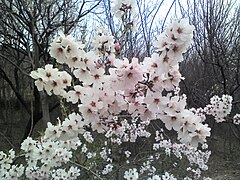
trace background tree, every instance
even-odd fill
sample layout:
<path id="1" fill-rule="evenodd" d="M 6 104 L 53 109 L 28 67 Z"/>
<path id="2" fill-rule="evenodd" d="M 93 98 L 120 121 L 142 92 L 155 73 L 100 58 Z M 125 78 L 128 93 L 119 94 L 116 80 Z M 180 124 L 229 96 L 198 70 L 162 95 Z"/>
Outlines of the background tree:
<path id="1" fill-rule="evenodd" d="M 240 58 L 239 54 L 240 40 L 240 4 L 236 1 L 213 0 L 213 1 L 196 0 L 194 1 L 188 1 L 188 6 L 186 11 L 184 11 L 183 16 L 188 17 L 196 29 L 192 48 L 187 55 L 187 59 L 192 59 L 182 63 L 183 74 L 186 78 L 184 82 L 185 92 L 188 97 L 188 103 L 195 107 L 199 107 L 208 103 L 208 99 L 215 94 L 219 95 L 228 94 L 232 96 L 234 100 L 233 107 L 233 114 L 239 112 L 239 101 L 240 93 L 239 95 L 240 65 Z M 234 148 L 234 141 L 240 140 L 240 132 L 238 126 L 232 124 L 232 119 L 229 118 L 225 125 L 215 124 L 215 121 L 210 121 L 214 140 L 218 140 L 218 137 L 223 137 L 224 141 L 220 140 L 218 141 L 223 144 L 223 150 L 231 153 Z M 216 149 L 214 150 L 220 149 L 216 146 Z M 218 143 L 211 143 L 216 145 Z"/>

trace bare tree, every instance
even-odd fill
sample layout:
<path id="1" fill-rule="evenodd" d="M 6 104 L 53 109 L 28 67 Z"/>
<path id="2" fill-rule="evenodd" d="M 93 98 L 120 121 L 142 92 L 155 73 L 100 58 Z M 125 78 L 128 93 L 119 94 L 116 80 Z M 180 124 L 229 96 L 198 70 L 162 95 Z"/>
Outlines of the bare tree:
<path id="1" fill-rule="evenodd" d="M 239 112 L 239 102 L 240 93 L 239 95 L 240 81 L 240 55 L 239 51 L 240 43 L 240 4 L 236 1 L 214 0 L 210 1 L 200 0 L 195 0 L 193 1 L 187 1 L 189 6 L 184 13 L 186 17 L 187 15 L 196 29 L 192 48 L 187 55 L 189 60 L 182 63 L 182 72 L 186 78 L 184 82 L 185 92 L 187 93 L 189 104 L 196 107 L 202 106 L 208 103 L 209 99 L 214 95 L 230 94 L 234 98 L 233 109 L 233 114 Z M 217 130 L 217 128 L 224 128 L 224 143 L 228 142 L 230 145 L 223 148 L 230 149 L 233 136 L 240 141 L 240 132 L 238 127 L 233 125 L 230 116 L 225 127 L 220 127 L 221 125 L 216 125 L 214 120 L 211 124 L 213 137 Z"/>

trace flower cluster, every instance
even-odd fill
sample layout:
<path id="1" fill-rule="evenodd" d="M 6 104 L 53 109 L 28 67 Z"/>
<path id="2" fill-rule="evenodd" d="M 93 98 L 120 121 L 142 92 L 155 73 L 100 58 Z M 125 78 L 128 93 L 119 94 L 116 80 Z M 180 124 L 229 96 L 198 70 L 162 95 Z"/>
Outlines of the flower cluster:
<path id="1" fill-rule="evenodd" d="M 108 56 L 114 53 L 115 51 L 114 37 L 113 36 L 109 36 L 106 30 L 102 28 L 97 28 L 97 35 L 94 36 L 92 40 L 92 44 L 93 48 L 99 55 Z"/>
<path id="2" fill-rule="evenodd" d="M 78 42 L 76 42 L 72 36 L 66 36 L 62 33 L 60 33 L 60 37 L 55 39 L 51 44 L 50 55 L 56 59 L 58 63 L 62 64 L 64 63 L 68 64 L 69 67 L 80 67 L 83 62 L 83 61 L 85 54 L 83 50 L 84 46 L 82 43 Z M 81 53 L 78 52 L 80 51 Z"/>
<path id="3" fill-rule="evenodd" d="M 12 165 L 13 161 L 15 157 L 15 152 L 11 149 L 10 151 L 9 149 L 8 155 L 1 151 L 0 152 L 0 179 L 9 179 L 16 180 L 23 175 L 25 167 L 21 164 L 22 165 Z"/>
<path id="4" fill-rule="evenodd" d="M 202 151 L 194 147 L 187 145 L 183 144 L 173 143 L 169 140 L 163 140 L 161 141 L 153 144 L 153 150 L 157 151 L 162 148 L 163 149 L 165 149 L 165 154 L 169 156 L 171 155 L 171 153 L 177 157 L 177 158 L 182 159 L 183 155 L 186 156 L 191 165 L 197 165 L 198 168 L 205 171 L 206 170 L 208 169 L 207 163 L 210 156 L 211 152 L 206 150 L 204 151 Z"/>
<path id="5" fill-rule="evenodd" d="M 47 64 L 43 70 L 43 68 L 39 68 L 35 71 L 32 71 L 30 75 L 32 78 L 36 80 L 35 83 L 35 84 L 39 91 L 45 90 L 46 91 L 48 95 L 52 95 L 53 92 L 56 95 L 62 95 L 64 91 L 64 88 L 71 85 L 72 77 L 65 71 L 60 71 L 56 68 L 53 68 L 53 65 L 49 64 Z"/>
<path id="6" fill-rule="evenodd" d="M 92 51 L 86 52 L 78 46 L 77 42 L 73 41 L 71 37 L 62 35 L 59 39 L 55 40 L 51 49 L 51 54 L 55 54 L 60 47 L 64 48 L 62 52 L 65 59 L 64 61 L 56 55 L 54 56 L 58 62 L 67 64 L 80 83 L 75 85 L 72 90 L 62 90 L 60 95 L 67 99 L 68 102 L 79 103 L 78 108 L 83 120 L 80 124 L 81 127 L 88 125 L 95 131 L 99 133 L 106 133 L 107 137 L 114 135 L 126 141 L 136 142 L 137 137 L 148 137 L 151 135 L 145 129 L 151 120 L 159 118 L 163 121 L 168 130 L 173 129 L 178 132 L 178 139 L 185 144 L 191 144 L 195 146 L 206 141 L 206 137 L 210 135 L 210 128 L 203 124 L 199 116 L 186 109 L 186 95 L 181 96 L 176 93 L 171 93 L 179 87 L 179 82 L 183 79 L 179 71 L 179 67 L 178 63 L 182 61 L 182 53 L 186 51 L 187 46 L 190 44 L 193 32 L 193 27 L 186 22 L 186 20 L 173 22 L 170 26 L 160 37 L 156 43 L 159 53 L 154 53 L 151 57 L 147 57 L 141 64 L 137 58 L 130 59 L 125 58 L 122 60 L 115 58 L 111 51 L 115 47 L 111 36 L 110 39 L 102 29 L 100 35 L 94 38 L 93 45 L 95 47 Z M 100 54 L 109 50 L 111 66 L 106 73 L 105 66 L 99 66 Z M 46 70 L 40 69 L 38 73 L 34 73 L 35 77 L 40 77 L 42 70 L 45 74 L 57 74 L 52 66 L 47 65 Z M 82 58 L 78 58 L 75 62 L 79 65 L 73 66 L 69 62 L 68 58 L 77 55 Z M 131 119 L 125 118 L 123 119 L 114 117 L 120 117 L 123 112 Z M 66 126 L 71 133 L 74 129 Z M 165 44 L 160 48 L 158 44 Z M 58 90 L 57 93 L 53 90 L 56 95 L 59 95 Z M 163 95 L 165 90 L 168 94 Z M 70 121 L 65 121 L 71 125 Z M 60 134 L 56 132 L 55 136 Z"/>
<path id="7" fill-rule="evenodd" d="M 159 51 L 169 50 L 170 52 L 172 51 L 175 53 L 180 53 L 185 52 L 188 46 L 190 45 L 193 35 L 192 33 L 194 29 L 194 26 L 189 25 L 188 20 L 186 19 L 182 19 L 178 21 L 175 21 L 167 27 L 167 30 L 158 37 L 157 41 L 154 42 L 154 45 L 157 49 Z"/>
<path id="8" fill-rule="evenodd" d="M 112 10 L 114 15 L 118 18 L 122 20 L 122 24 L 126 29 L 124 30 L 129 30 L 136 31 L 137 16 L 137 12 L 136 9 L 137 9 L 136 5 L 136 1 L 134 0 L 124 0 L 118 1 L 120 0 L 114 0 L 113 5 L 113 6 Z"/>
<path id="9" fill-rule="evenodd" d="M 61 169 L 53 170 L 52 174 L 51 175 L 52 178 L 57 180 L 57 179 L 61 180 L 59 179 L 63 179 L 76 180 L 77 178 L 80 174 L 80 170 L 74 167 L 72 167 L 67 171 L 67 173 L 65 169 Z"/>
<path id="10" fill-rule="evenodd" d="M 220 122 L 226 121 L 226 118 L 230 113 L 232 109 L 232 102 L 233 98 L 229 95 L 222 95 L 222 97 L 215 95 L 210 100 L 210 104 L 206 105 L 206 107 L 202 108 L 201 107 L 196 109 L 194 108 L 191 109 L 192 112 L 202 118 L 200 119 L 203 121 L 207 120 L 205 115 L 212 115 L 218 124 Z"/>
<path id="11" fill-rule="evenodd" d="M 79 176 L 79 170 L 73 167 L 71 167 L 67 173 L 64 169 L 59 169 L 56 171 L 52 171 L 53 168 L 59 167 L 64 164 L 69 162 L 72 157 L 72 151 L 70 150 L 75 150 L 82 145 L 82 143 L 77 135 L 82 134 L 88 143 L 93 141 L 91 136 L 88 131 L 87 133 L 84 129 L 85 124 L 80 115 L 75 113 L 73 113 L 68 116 L 62 124 L 60 121 L 58 125 L 52 125 L 49 121 L 45 134 L 40 141 L 36 141 L 29 137 L 21 144 L 21 149 L 25 152 L 25 156 L 27 160 L 26 176 L 31 179 L 31 178 L 35 178 L 39 179 L 53 177 L 61 179 L 60 177 L 65 177 L 68 179 L 76 179 L 75 177 Z"/>
<path id="12" fill-rule="evenodd" d="M 235 125 L 239 125 L 240 123 L 240 114 L 236 114 L 233 118 L 233 122 Z"/>
<path id="13" fill-rule="evenodd" d="M 206 111 L 208 115 L 213 115 L 217 123 L 225 121 L 225 117 L 230 114 L 232 107 L 232 97 L 229 95 L 223 95 L 221 98 L 215 95 L 210 100 L 210 105 L 207 105 L 206 107 Z"/>
<path id="14" fill-rule="evenodd" d="M 106 175 L 107 174 L 111 172 L 112 172 L 113 166 L 112 164 L 107 164 L 104 168 L 102 172 L 102 174 Z"/>
<path id="15" fill-rule="evenodd" d="M 69 150 L 74 149 L 75 149 L 82 144 L 78 138 L 65 141 L 52 141 L 48 139 L 41 139 L 41 141 L 36 141 L 29 137 L 21 144 L 21 149 L 26 152 L 25 156 L 27 160 L 26 174 L 27 178 L 32 179 L 45 179 L 50 177 L 52 172 L 53 167 L 59 167 L 64 163 L 65 163 L 69 162 L 72 156 L 72 152 Z M 75 176 L 79 173 L 76 172 L 74 176 Z M 73 170 L 74 169 L 70 169 L 69 171 Z M 58 172 L 55 173 L 59 174 Z M 70 174 L 73 175 L 73 173 Z"/>
<path id="16" fill-rule="evenodd" d="M 87 134 L 90 132 L 86 132 L 84 128 L 87 124 L 88 126 L 88 122 L 84 121 L 81 116 L 77 113 L 71 113 L 62 123 L 60 122 L 59 121 L 58 125 L 53 125 L 49 122 L 48 121 L 48 126 L 45 132 L 45 139 L 49 139 L 55 141 L 62 140 L 66 140 L 73 139 L 77 138 L 79 134 L 86 134 L 83 136 L 87 138 Z"/>
<path id="17" fill-rule="evenodd" d="M 127 171 L 125 171 L 124 176 L 125 179 L 130 180 L 137 180 L 139 176 L 136 168 L 132 168 L 134 169 L 130 169 Z"/>
<path id="18" fill-rule="evenodd" d="M 142 166 L 138 169 L 134 168 L 127 171 L 125 171 L 125 179 L 138 179 L 138 177 L 143 177 L 147 175 L 149 180 L 154 179 L 177 179 L 174 175 L 169 172 L 165 171 L 165 174 L 161 175 L 158 175 L 160 171 L 156 166 L 156 162 L 163 158 L 162 150 L 165 150 L 165 154 L 170 158 L 172 159 L 173 155 L 177 158 L 181 160 L 185 156 L 189 162 L 190 166 L 182 167 L 184 171 L 184 169 L 190 173 L 193 178 L 194 179 L 198 179 L 201 177 L 202 171 L 206 171 L 208 168 L 207 163 L 210 156 L 211 152 L 205 149 L 205 143 L 202 147 L 202 151 L 198 148 L 183 144 L 172 143 L 170 140 L 165 140 L 163 139 L 153 144 L 153 148 L 154 152 L 151 153 L 147 159 L 146 157 L 147 160 L 143 162 Z M 178 161 L 172 163 L 172 168 L 170 167 L 170 171 L 175 167 L 179 166 Z M 188 180 L 193 179 L 188 176 L 187 176 L 183 179 Z M 205 177 L 202 178 L 205 179 Z"/>
<path id="19" fill-rule="evenodd" d="M 174 177 L 174 175 L 167 172 L 166 172 L 162 175 L 153 175 L 153 176 L 148 178 L 147 180 L 176 180 L 178 179 Z M 139 176 L 136 168 L 132 168 L 134 169 L 130 169 L 127 171 L 125 171 L 124 178 L 128 180 L 137 180 Z"/>

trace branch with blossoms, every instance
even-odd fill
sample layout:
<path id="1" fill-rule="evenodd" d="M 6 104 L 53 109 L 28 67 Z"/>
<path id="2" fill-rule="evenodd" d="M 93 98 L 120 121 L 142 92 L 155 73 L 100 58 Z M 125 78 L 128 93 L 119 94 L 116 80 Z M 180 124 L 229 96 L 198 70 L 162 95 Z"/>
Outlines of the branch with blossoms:
<path id="1" fill-rule="evenodd" d="M 129 38 L 130 34 L 134 31 L 136 31 L 137 16 L 136 7 L 136 1 L 130 0 L 124 0 L 122 1 L 114 1 L 113 7 L 112 9 L 115 16 L 121 20 L 121 24 L 119 28 L 120 29 L 116 31 L 114 35 L 115 41 L 115 54 L 118 59 L 122 54 L 123 50 L 127 51 L 128 47 L 127 43 L 128 43 Z"/>
<path id="2" fill-rule="evenodd" d="M 11 164 L 15 156 L 13 150 L 9 151 L 9 156 L 2 152 L 0 154 L 0 178 L 11 179 L 16 179 L 22 176 L 31 179 L 73 179 L 91 177 L 106 179 L 113 176 L 112 172 L 125 171 L 121 173 L 125 179 L 136 179 L 141 176 L 150 179 L 177 179 L 170 168 L 165 170 L 158 168 L 164 153 L 167 157 L 171 155 L 181 161 L 183 156 L 188 160 L 189 166 L 184 169 L 189 175 L 185 176 L 185 180 L 191 177 L 195 179 L 201 178 L 201 172 L 208 169 L 207 164 L 211 152 L 207 150 L 206 138 L 210 136 L 210 129 L 206 123 L 206 115 L 213 115 L 217 122 L 222 122 L 231 111 L 232 97 L 227 95 L 220 97 L 214 96 L 206 107 L 197 109 L 186 109 L 186 95 L 180 93 L 179 83 L 184 79 L 179 71 L 179 64 L 183 59 L 183 54 L 191 43 L 193 35 L 194 27 L 190 25 L 186 19 L 172 22 L 153 44 L 157 51 L 150 57 L 146 57 L 142 63 L 136 58 L 129 59 L 125 58 L 119 59 L 113 37 L 108 35 L 107 31 L 103 29 L 98 29 L 98 33 L 92 38 L 92 50 L 86 51 L 83 44 L 76 41 L 73 37 L 62 34 L 51 43 L 50 55 L 57 60 L 58 65 L 68 65 L 69 71 L 62 71 L 50 64 L 31 72 L 30 76 L 35 80 L 35 84 L 39 91 L 46 91 L 49 96 L 56 95 L 77 107 L 77 111 L 70 114 L 55 125 L 49 122 L 44 134 L 38 141 L 28 137 L 20 146 L 25 156 L 26 164 L 17 166 Z M 155 136 L 155 141 L 151 143 L 151 154 L 141 157 L 128 150 L 124 151 L 124 161 L 117 161 L 114 157 L 115 148 L 117 149 L 125 143 L 136 143 L 140 139 L 150 139 Z M 121 3 L 117 2 L 114 7 L 116 12 L 125 21 L 127 20 L 126 13 L 133 13 L 134 7 L 133 1 L 125 1 Z M 150 132 L 148 128 L 151 123 L 161 121 L 166 129 L 176 131 L 178 143 L 166 138 L 161 127 L 154 132 Z M 119 166 L 120 162 L 125 164 L 127 166 Z M 173 169 L 178 163 L 172 163 Z"/>

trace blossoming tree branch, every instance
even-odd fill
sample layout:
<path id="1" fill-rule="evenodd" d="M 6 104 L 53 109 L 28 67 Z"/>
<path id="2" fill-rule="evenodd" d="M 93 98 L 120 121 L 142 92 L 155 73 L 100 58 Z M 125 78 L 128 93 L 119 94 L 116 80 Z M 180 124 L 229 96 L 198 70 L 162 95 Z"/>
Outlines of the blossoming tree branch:
<path id="1" fill-rule="evenodd" d="M 78 110 L 71 110 L 65 119 L 59 119 L 57 124 L 48 123 L 44 135 L 37 140 L 28 137 L 21 145 L 22 152 L 17 156 L 12 149 L 8 153 L 0 152 L 0 179 L 18 179 L 22 177 L 30 179 L 82 179 L 87 176 L 99 179 L 112 179 L 116 172 L 122 170 L 122 176 L 126 179 L 175 179 L 180 178 L 188 180 L 201 178 L 210 179 L 201 176 L 201 172 L 208 169 L 207 163 L 210 155 L 206 138 L 210 136 L 210 129 L 206 121 L 208 116 L 213 116 L 217 122 L 222 122 L 231 112 L 232 97 L 227 95 L 220 97 L 214 96 L 206 107 L 188 109 L 185 95 L 180 93 L 179 83 L 184 79 L 179 70 L 179 63 L 183 61 L 183 55 L 192 42 L 194 27 L 190 25 L 185 18 L 171 23 L 153 44 L 156 51 L 149 57 L 145 57 L 141 63 L 138 58 L 127 59 L 121 56 L 121 45 L 104 29 L 98 28 L 95 35 L 92 39 L 92 49 L 87 51 L 84 44 L 75 40 L 72 36 L 62 34 L 51 43 L 50 55 L 58 62 L 58 69 L 50 64 L 32 71 L 30 75 L 34 80 L 39 91 L 44 91 L 50 96 L 54 94 L 76 106 Z M 130 150 L 124 151 L 125 158 L 122 166 L 114 162 L 112 146 L 117 147 L 126 142 L 135 143 L 141 138 L 149 139 L 155 137 L 155 142 L 151 144 L 152 154 L 146 155 L 144 160 L 137 163 Z M 123 34 L 135 28 L 136 13 L 134 0 L 115 1 L 113 8 L 116 16 L 122 20 Z M 163 153 L 168 156 L 172 155 L 180 161 L 185 155 L 190 165 L 185 169 L 186 173 L 184 177 L 175 174 L 169 169 L 159 169 L 157 163 L 161 163 Z M 153 121 L 161 121 L 165 127 L 160 127 L 153 133 L 147 130 Z M 164 129 L 176 131 L 177 141 L 172 140 L 164 135 Z M 25 157 L 25 163 L 15 165 L 14 160 L 18 156 Z M 100 134 L 103 138 L 102 143 L 97 142 L 93 134 Z M 177 162 L 172 164 L 172 169 L 178 165 Z M 238 123 L 239 115 L 234 120 Z"/>

